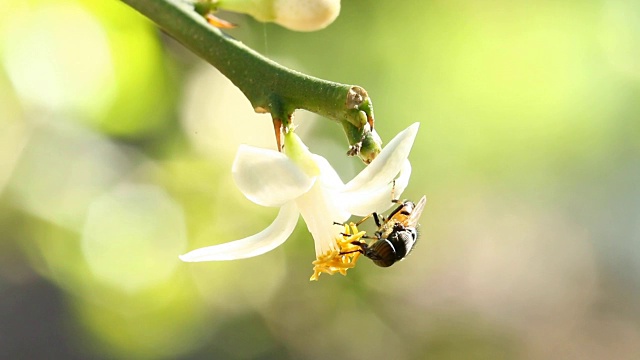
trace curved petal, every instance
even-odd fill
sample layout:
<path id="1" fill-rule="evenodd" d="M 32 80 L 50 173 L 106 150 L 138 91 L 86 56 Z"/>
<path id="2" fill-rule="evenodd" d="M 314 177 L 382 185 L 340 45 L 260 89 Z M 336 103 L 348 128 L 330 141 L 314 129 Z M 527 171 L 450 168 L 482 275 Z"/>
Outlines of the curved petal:
<path id="1" fill-rule="evenodd" d="M 419 127 L 419 123 L 414 123 L 394 137 L 389 143 L 371 163 L 349 182 L 345 186 L 344 191 L 348 192 L 353 191 L 359 191 L 360 188 L 378 188 L 392 181 L 404 165 L 404 160 L 407 159 L 413 144 Z"/>
<path id="2" fill-rule="evenodd" d="M 211 246 L 197 249 L 178 257 L 183 261 L 188 262 L 215 261 L 231 260 L 247 258 L 260 255 L 272 250 L 284 243 L 293 231 L 297 223 L 299 212 L 294 202 L 290 202 L 282 206 L 276 218 L 272 224 L 259 233 L 246 238 L 218 245 Z"/>
<path id="3" fill-rule="evenodd" d="M 387 210 L 392 204 L 392 198 L 399 199 L 403 191 L 407 187 L 412 170 L 409 160 L 404 160 L 402 168 L 399 175 L 395 180 L 377 187 L 364 187 L 354 191 L 343 193 L 342 197 L 347 211 L 354 215 L 361 216 L 366 216 L 374 212 L 382 212 Z"/>
<path id="4" fill-rule="evenodd" d="M 323 193 L 323 198 L 328 205 L 326 212 L 333 214 L 332 222 L 344 222 L 352 215 L 346 209 L 344 205 L 345 201 L 342 197 L 342 189 L 344 184 L 337 173 L 326 159 L 319 155 L 313 154 L 313 158 L 320 170 L 320 176 L 318 180 L 321 189 Z"/>
<path id="5" fill-rule="evenodd" d="M 233 178 L 241 192 L 251 201 L 262 206 L 280 206 L 298 197 L 308 191 L 314 183 L 316 178 L 309 176 L 285 155 L 273 150 L 258 148 L 246 145 L 240 145 L 232 167 Z"/>
<path id="6" fill-rule="evenodd" d="M 345 186 L 340 177 L 335 170 L 325 158 L 316 154 L 312 154 L 313 158 L 315 162 L 320 170 L 321 181 L 325 187 L 339 189 L 341 189 Z"/>
<path id="7" fill-rule="evenodd" d="M 333 224 L 336 222 L 341 223 L 347 220 L 350 216 L 341 205 L 342 199 L 336 197 L 336 193 L 322 186 L 322 182 L 317 182 L 310 191 L 297 199 L 296 203 L 309 231 L 312 235 L 315 243 L 316 254 L 320 255 L 325 253 L 329 250 L 335 249 L 336 245 L 336 239 L 344 228 Z"/>

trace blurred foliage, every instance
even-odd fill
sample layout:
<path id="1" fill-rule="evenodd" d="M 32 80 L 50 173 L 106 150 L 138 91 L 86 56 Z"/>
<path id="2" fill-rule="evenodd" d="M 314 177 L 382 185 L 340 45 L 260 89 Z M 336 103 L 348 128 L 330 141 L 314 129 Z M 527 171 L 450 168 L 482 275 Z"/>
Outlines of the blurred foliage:
<path id="1" fill-rule="evenodd" d="M 61 0 L 4 0 L 0 6 L 0 358 L 243 358 L 497 359 L 600 358 L 634 359 L 640 357 L 640 251 L 640 3 L 631 0 L 510 2 L 428 1 L 410 3 L 345 1 L 340 18 L 324 31 L 299 34 L 230 13 L 220 16 L 241 26 L 229 33 L 280 63 L 316 76 L 365 87 L 375 102 L 378 132 L 386 141 L 415 120 L 423 123 L 411 157 L 415 172 L 405 197 L 415 199 L 426 193 L 429 201 L 422 220 L 421 239 L 411 257 L 390 269 L 382 269 L 365 260 L 347 276 L 322 277 L 318 283 L 309 283 L 314 245 L 302 222 L 288 243 L 266 255 L 236 262 L 184 264 L 176 256 L 189 249 L 248 236 L 267 226 L 277 211 L 254 206 L 234 186 L 229 169 L 239 143 L 275 147 L 269 116 L 254 114 L 248 101 L 222 76 L 119 1 Z M 310 149 L 327 157 L 347 180 L 362 167 L 358 160 L 345 157 L 346 145 L 339 125 L 300 112 L 295 119 Z"/>

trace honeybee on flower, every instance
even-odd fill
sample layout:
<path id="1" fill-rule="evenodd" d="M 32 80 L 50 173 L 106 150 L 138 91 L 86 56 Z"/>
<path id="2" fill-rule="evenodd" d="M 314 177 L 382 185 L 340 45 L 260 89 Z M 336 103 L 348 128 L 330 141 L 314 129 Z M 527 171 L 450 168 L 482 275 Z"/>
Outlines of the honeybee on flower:
<path id="1" fill-rule="evenodd" d="M 393 205 L 389 195 L 393 191 L 399 196 L 408 184 L 411 173 L 411 165 L 407 159 L 420 125 L 416 123 L 397 134 L 372 162 L 350 181 L 345 184 L 325 158 L 310 152 L 299 137 L 291 130 L 285 133 L 284 153 L 273 150 L 240 145 L 232 167 L 233 178 L 242 193 L 250 200 L 262 206 L 281 207 L 273 223 L 260 233 L 235 241 L 194 250 L 179 257 L 186 262 L 217 261 L 247 258 L 263 254 L 283 244 L 294 230 L 299 216 L 302 216 L 314 240 L 317 260 L 326 259 L 327 254 L 340 257 L 346 272 L 350 262 L 359 256 L 358 252 L 340 255 L 346 249 L 355 251 L 354 242 L 360 240 L 360 230 L 335 224 L 335 222 L 343 223 L 353 215 L 362 216 L 384 211 Z M 328 259 L 325 272 L 342 272 Z M 343 234 L 348 234 L 347 245 Z"/>

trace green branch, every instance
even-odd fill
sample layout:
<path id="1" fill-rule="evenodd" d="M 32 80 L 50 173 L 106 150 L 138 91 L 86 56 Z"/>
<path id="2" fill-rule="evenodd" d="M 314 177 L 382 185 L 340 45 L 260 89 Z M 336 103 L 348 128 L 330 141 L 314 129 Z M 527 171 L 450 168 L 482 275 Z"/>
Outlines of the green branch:
<path id="1" fill-rule="evenodd" d="M 250 101 L 256 112 L 271 113 L 276 129 L 276 138 L 280 148 L 280 126 L 289 126 L 293 112 L 297 109 L 303 109 L 313 112 L 342 124 L 350 146 L 349 155 L 358 155 L 368 164 L 380 150 L 379 139 L 373 130 L 374 116 L 371 100 L 364 89 L 358 86 L 347 85 L 315 78 L 287 68 L 263 56 L 240 42 L 225 35 L 219 29 L 208 24 L 203 17 L 194 10 L 194 6 L 179 0 L 121 0 L 151 20 L 192 51 L 214 66 L 237 86 Z"/>

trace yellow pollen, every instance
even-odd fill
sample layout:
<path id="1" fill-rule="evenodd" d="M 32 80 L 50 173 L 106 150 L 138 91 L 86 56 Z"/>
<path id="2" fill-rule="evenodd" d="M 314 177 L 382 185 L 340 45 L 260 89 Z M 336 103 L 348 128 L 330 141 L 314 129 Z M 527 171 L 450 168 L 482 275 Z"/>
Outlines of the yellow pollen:
<path id="1" fill-rule="evenodd" d="M 343 275 L 346 275 L 346 271 L 351 268 L 355 267 L 357 260 L 360 256 L 361 247 L 352 242 L 358 243 L 366 233 L 365 231 L 358 231 L 357 227 L 354 223 L 344 224 L 345 229 L 344 233 L 336 239 L 337 249 L 330 250 L 318 256 L 316 260 L 312 262 L 314 266 L 313 270 L 314 272 L 309 281 L 317 281 L 321 273 L 325 273 L 332 275 L 338 272 Z"/>

